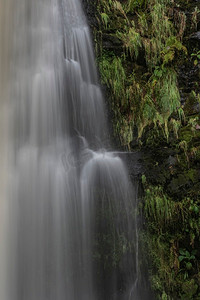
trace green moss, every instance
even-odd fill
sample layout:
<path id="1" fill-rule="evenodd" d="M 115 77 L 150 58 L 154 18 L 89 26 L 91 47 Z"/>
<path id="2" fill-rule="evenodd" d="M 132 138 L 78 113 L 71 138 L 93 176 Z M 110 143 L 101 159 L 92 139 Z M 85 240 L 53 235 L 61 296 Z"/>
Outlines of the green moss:
<path id="1" fill-rule="evenodd" d="M 137 59 L 139 52 L 142 46 L 142 42 L 140 34 L 136 31 L 135 24 L 133 20 L 130 27 L 125 30 L 127 31 L 123 33 L 119 32 L 118 31 L 117 35 L 122 41 L 127 51 L 130 53 L 131 57 L 135 57 Z"/>
<path id="2" fill-rule="evenodd" d="M 164 49 L 162 53 L 163 57 L 163 64 L 164 66 L 172 63 L 172 61 L 173 63 L 176 57 L 182 55 L 187 55 L 187 50 L 185 46 L 183 46 L 181 42 L 176 39 L 176 37 L 172 36 L 170 36 L 166 42 L 165 48 Z M 179 58 L 180 60 L 180 57 Z"/>
<path id="3" fill-rule="evenodd" d="M 182 284 L 182 289 L 184 293 L 182 299 L 189 300 L 189 299 L 193 299 L 193 297 L 196 293 L 198 289 L 198 285 L 195 283 L 194 279 L 192 279 L 187 281 Z"/>
<path id="4" fill-rule="evenodd" d="M 198 78 L 194 88 L 195 92 L 190 92 L 188 84 L 178 82 L 180 65 L 189 66 L 189 71 L 193 72 L 196 67 L 194 63 L 197 59 L 198 48 L 192 49 L 192 42 L 189 35 L 196 30 L 199 17 L 198 9 L 194 9 L 198 4 L 191 0 L 181 0 L 177 1 L 165 0 L 130 0 L 126 1 L 98 0 L 99 20 L 99 28 L 105 49 L 99 52 L 99 61 L 101 80 L 108 88 L 110 107 L 113 113 L 113 126 L 115 135 L 126 148 L 131 150 L 132 142 L 136 140 L 147 150 L 149 159 L 145 160 L 144 164 L 147 170 L 145 180 L 143 176 L 144 196 L 144 205 L 142 211 L 145 215 L 146 226 L 145 232 L 141 233 L 144 250 L 149 257 L 150 266 L 149 267 L 152 286 L 156 293 L 157 299 L 200 299 L 200 276 L 198 271 L 200 267 L 200 253 L 195 254 L 195 260 L 189 261 L 186 258 L 180 262 L 181 248 L 192 256 L 192 251 L 198 249 L 200 241 L 199 233 L 200 223 L 200 186 L 199 182 L 200 152 L 200 122 L 198 112 L 199 99 Z M 120 238 L 115 241 L 119 251 L 114 255 L 115 259 L 110 258 L 114 264 L 118 262 L 123 248 L 120 244 L 126 245 L 126 240 Z M 179 84 L 184 97 L 180 103 Z M 108 37 L 112 37 L 113 45 L 107 45 Z M 170 157 L 176 162 L 171 164 Z M 105 246 L 105 248 L 109 248 L 109 241 Z M 107 235 L 106 240 L 113 239 Z M 186 103 L 183 102 L 187 95 Z"/>
<path id="5" fill-rule="evenodd" d="M 118 57 L 113 57 L 103 56 L 99 64 L 101 74 L 102 82 L 108 86 L 112 91 L 112 98 L 116 105 L 121 105 L 121 106 L 125 105 L 127 101 L 126 96 L 126 90 L 125 83 L 127 78 L 125 72 L 124 68 L 122 64 L 122 59 Z"/>
<path id="6" fill-rule="evenodd" d="M 189 95 L 186 100 L 186 102 L 184 106 L 184 110 L 187 116 L 188 114 L 189 116 L 194 114 L 194 106 L 198 104 L 199 102 L 199 96 L 200 95 L 196 94 L 193 90 Z"/>
<path id="7" fill-rule="evenodd" d="M 188 197 L 177 202 L 164 193 L 162 186 L 154 186 L 148 185 L 146 180 L 143 180 L 145 191 L 145 197 L 144 210 L 146 218 L 148 222 L 147 231 L 143 237 L 143 242 L 148 252 L 149 258 L 152 263 L 150 270 L 150 275 L 153 289 L 157 291 L 158 299 L 183 299 L 198 299 L 198 293 L 199 291 L 197 281 L 198 268 L 196 261 L 198 255 L 199 233 L 198 229 L 199 224 L 200 202 L 200 198 L 192 199 Z M 194 180 L 196 172 L 194 169 L 186 175 L 189 176 L 190 180 Z"/>
<path id="8" fill-rule="evenodd" d="M 175 30 L 168 16 L 168 5 L 171 1 L 129 1 L 128 8 L 124 2 L 114 1 L 109 1 L 106 3 L 102 0 L 99 7 L 101 14 L 103 13 L 103 23 L 106 27 L 105 31 L 113 31 L 112 20 L 121 24 L 115 32 L 116 37 L 120 39 L 124 47 L 124 52 L 121 56 L 114 54 L 114 57 L 108 59 L 103 55 L 99 60 L 100 71 L 103 82 L 108 86 L 111 91 L 112 104 L 111 107 L 115 115 L 114 128 L 115 135 L 120 136 L 121 143 L 129 148 L 133 138 L 133 128 L 137 125 L 138 133 L 138 140 L 140 140 L 146 127 L 154 126 L 160 128 L 165 138 L 168 140 L 170 127 L 172 123 L 176 138 L 178 135 L 178 131 L 177 127 L 179 122 L 174 121 L 170 123 L 172 114 L 177 112 L 179 118 L 180 98 L 179 91 L 177 85 L 177 77 L 176 72 L 171 65 L 181 54 L 185 55 L 187 51 L 186 49 L 174 34 Z M 144 50 L 144 57 L 149 70 L 148 76 L 139 79 L 132 75 L 132 73 L 126 63 L 127 56 L 134 60 L 139 59 L 139 53 Z M 131 11 L 131 7 L 140 7 L 148 7 L 148 13 L 140 10 L 134 20 L 129 18 L 127 13 Z M 108 30 L 108 17 L 110 21 Z"/>
<path id="9" fill-rule="evenodd" d="M 150 186 L 152 187 L 147 188 L 145 192 L 146 192 L 145 197 L 145 205 L 144 209 L 146 217 L 150 220 L 156 223 L 161 224 L 161 228 L 162 228 L 169 223 L 173 222 L 172 218 L 174 214 L 175 207 L 173 203 L 170 198 L 167 197 L 164 193 L 162 188 L 155 186 L 157 187 Z"/>
<path id="10" fill-rule="evenodd" d="M 127 8 L 127 12 L 134 12 L 134 11 L 142 8 L 146 8 L 147 4 L 147 0 L 128 0 Z"/>

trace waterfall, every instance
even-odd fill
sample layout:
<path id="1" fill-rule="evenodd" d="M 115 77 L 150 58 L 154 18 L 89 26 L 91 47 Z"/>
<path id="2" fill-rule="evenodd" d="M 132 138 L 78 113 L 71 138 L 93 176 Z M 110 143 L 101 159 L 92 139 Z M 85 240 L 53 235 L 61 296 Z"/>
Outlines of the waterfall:
<path id="1" fill-rule="evenodd" d="M 139 299 L 137 293 L 138 271 L 138 238 L 135 214 L 137 191 L 130 183 L 125 165 L 116 153 L 104 149 L 111 149 L 109 145 L 104 101 L 98 79 L 88 25 L 79 0 L 0 0 L 0 91 L 1 95 L 0 126 L 0 200 L 0 300 L 83 300 L 112 299 Z M 107 243 L 112 251 L 112 261 L 104 261 L 110 273 L 102 263 L 102 257 L 107 250 L 100 248 Z M 104 244 L 103 234 L 108 238 Z"/>

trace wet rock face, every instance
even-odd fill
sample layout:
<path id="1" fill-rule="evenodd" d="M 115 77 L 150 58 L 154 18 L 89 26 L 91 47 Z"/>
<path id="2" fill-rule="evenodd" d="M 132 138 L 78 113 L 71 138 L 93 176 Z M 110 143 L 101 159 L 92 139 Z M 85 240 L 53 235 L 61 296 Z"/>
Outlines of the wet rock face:
<path id="1" fill-rule="evenodd" d="M 167 228 L 165 238 L 161 237 L 163 241 L 163 247 L 166 251 L 161 253 L 158 245 L 155 249 L 154 253 L 156 256 L 150 261 L 154 263 L 153 259 L 157 258 L 154 270 L 156 281 L 160 275 L 157 269 L 164 256 L 166 256 L 166 267 L 172 257 L 175 266 L 170 265 L 169 274 L 165 274 L 165 279 L 161 278 L 160 283 L 165 286 L 166 278 L 172 279 L 171 274 L 175 270 L 176 275 L 173 279 L 174 283 L 170 283 L 174 288 L 172 298 L 178 300 L 183 281 L 181 276 L 183 271 L 189 272 L 184 268 L 184 264 L 180 264 L 177 260 L 179 256 L 179 248 L 187 248 L 190 253 L 197 244 L 199 248 L 199 239 L 191 240 L 188 234 L 188 230 L 194 235 L 194 228 L 190 228 L 189 217 L 187 217 L 189 206 L 192 211 L 190 218 L 196 223 L 197 214 L 195 210 L 200 209 L 199 199 L 200 193 L 200 120 L 199 118 L 200 106 L 198 95 L 200 92 L 200 66 L 198 60 L 196 64 L 194 61 L 200 48 L 200 23 L 197 16 L 194 25 L 192 17 L 196 7 L 200 9 L 200 0 L 178 0 L 173 2 L 172 14 L 170 16 L 172 24 L 175 19 L 175 13 L 178 18 L 186 14 L 186 28 L 180 42 L 187 48 L 188 54 L 184 56 L 177 55 L 176 60 L 169 66 L 176 71 L 178 83 L 177 85 L 181 96 L 180 108 L 183 112 L 184 116 L 181 120 L 176 111 L 172 116 L 175 125 L 180 126 L 177 130 L 177 135 L 174 134 L 174 128 L 169 126 L 169 136 L 168 140 L 158 131 L 156 131 L 154 126 L 149 126 L 144 132 L 140 140 L 142 147 L 138 150 L 137 130 L 133 132 L 133 140 L 130 144 L 130 149 L 136 153 L 117 153 L 126 162 L 131 179 L 139 178 L 143 184 L 144 190 L 144 199 L 146 191 L 152 190 L 152 200 L 155 195 L 162 201 L 164 194 L 176 208 L 182 208 L 186 215 L 185 221 L 176 226 L 176 233 L 173 227 L 171 232 Z M 84 7 L 91 27 L 95 32 L 95 36 L 97 40 L 97 47 L 102 47 L 106 54 L 112 53 L 112 55 L 121 56 L 123 52 L 122 45 L 115 35 L 116 30 L 123 26 L 120 18 L 119 23 L 115 22 L 112 28 L 106 30 L 101 23 L 101 17 L 97 22 L 93 16 L 98 15 L 96 2 L 93 0 L 83 0 Z M 144 88 L 145 80 L 148 80 L 147 67 L 145 63 L 145 55 L 140 48 L 137 59 L 131 59 L 126 52 L 125 59 L 125 67 L 129 74 L 134 70 L 134 75 L 138 82 L 142 81 L 142 88 Z M 155 241 L 159 240 L 155 228 L 160 229 L 160 223 L 154 220 L 150 238 L 151 242 L 156 232 Z M 191 279 L 196 270 L 194 265 L 191 274 L 188 274 L 188 282 L 192 283 Z M 146 226 L 151 224 L 151 220 L 146 217 Z M 106 87 L 107 96 L 112 92 Z M 178 30 L 180 24 L 180 18 L 176 25 Z M 135 15 L 128 15 L 128 18 L 134 18 Z M 176 212 L 172 217 L 177 220 Z M 192 299 L 189 295 L 183 299 Z M 199 265 L 200 258 L 198 255 L 197 261 Z M 110 119 L 115 121 L 111 113 Z M 100 30 L 100 35 L 98 38 L 98 30 Z M 150 251 L 155 248 L 149 247 Z M 167 287 L 166 293 L 170 292 Z M 165 268 L 162 268 L 162 275 Z M 164 299 L 166 294 L 162 294 Z M 119 0 L 120 3 L 126 2 Z M 182 235 L 181 239 L 178 238 Z M 179 280 L 176 279 L 180 276 Z"/>
<path id="2" fill-rule="evenodd" d="M 179 86 L 181 97 L 181 104 L 184 105 L 193 90 L 197 95 L 200 91 L 200 87 L 198 83 L 200 80 L 200 68 L 199 59 L 195 64 L 194 62 L 196 58 L 195 55 L 199 51 L 200 47 L 200 20 L 199 13 L 197 13 L 195 19 L 194 16 L 195 10 L 199 11 L 200 5 L 200 0 L 192 1 L 185 1 L 181 0 L 179 3 L 181 11 L 186 15 L 187 19 L 185 32 L 183 42 L 186 46 L 188 51 L 188 56 L 180 66 L 178 72 L 178 78 Z M 190 114 L 198 113 L 197 105 L 193 105 L 190 109 Z"/>
<path id="3" fill-rule="evenodd" d="M 116 52 L 121 52 L 122 46 L 122 44 L 120 40 L 115 36 L 114 35 L 112 36 L 109 34 L 103 34 L 102 39 L 103 37 L 103 48 L 109 50 L 114 50 Z"/>
<path id="4" fill-rule="evenodd" d="M 200 91 L 200 87 L 197 83 L 198 80 L 200 80 L 200 66 L 198 65 L 194 66 L 194 65 L 191 61 L 187 60 L 189 61 L 185 64 L 180 66 L 179 70 L 178 71 L 178 75 L 179 87 L 181 99 L 181 104 L 184 105 L 189 97 L 191 92 L 194 91 L 197 93 Z M 190 107 L 191 114 L 198 112 L 195 107 L 194 111 L 193 113 L 193 104 L 192 107 Z M 195 106 L 199 104 L 197 102 L 196 105 L 194 103 L 194 107 Z"/>
<path id="5" fill-rule="evenodd" d="M 97 20 L 95 15 L 96 11 L 96 9 L 97 1 L 95 0 L 82 0 L 82 4 L 85 11 L 86 16 L 87 15 L 88 22 L 91 28 L 92 27 L 97 27 L 98 25 Z"/>
<path id="6" fill-rule="evenodd" d="M 200 182 L 200 174 L 199 170 L 200 162 L 198 155 L 194 158 L 191 157 L 187 158 L 184 153 L 179 153 L 176 149 L 164 148 L 162 149 L 155 149 L 155 151 L 141 153 L 141 158 L 139 161 L 143 168 L 139 168 L 145 173 L 148 183 L 149 182 L 154 185 L 158 185 L 162 186 L 169 196 L 176 200 L 181 200 L 187 195 L 192 194 L 197 196 L 199 192 Z"/>
<path id="7" fill-rule="evenodd" d="M 130 176 L 134 179 L 134 178 L 141 177 L 141 176 L 145 171 L 144 165 L 142 162 L 142 152 L 140 151 L 137 151 L 133 152 L 123 152 L 119 153 L 120 158 L 122 158 L 126 165 Z"/>
<path id="8" fill-rule="evenodd" d="M 184 13 L 187 17 L 187 21 L 185 33 L 183 40 L 183 44 L 187 46 L 188 51 L 188 55 L 187 57 L 178 68 L 178 83 L 181 99 L 181 103 L 182 107 L 187 108 L 185 112 L 186 116 L 192 116 L 199 113 L 200 106 L 198 102 L 193 100 L 190 95 L 194 91 L 197 95 L 200 91 L 200 87 L 197 83 L 200 79 L 200 71 L 199 64 L 195 65 L 193 60 L 191 54 L 199 49 L 200 33 L 200 23 L 197 17 L 196 26 L 193 26 L 192 17 L 195 7 L 200 7 L 200 1 L 198 0 L 194 1 L 180 0 L 175 3 L 175 11 Z M 168 185 L 170 182 L 171 178 L 178 176 L 178 172 L 183 172 L 180 170 L 175 172 L 174 170 L 178 164 L 176 156 L 177 152 L 173 150 L 174 144 L 179 142 L 172 140 L 171 139 L 168 144 L 163 140 L 161 140 L 156 144 L 154 139 L 154 144 L 152 144 L 150 148 L 154 148 L 154 151 L 145 151 L 144 159 L 139 158 L 140 164 L 136 163 L 137 166 L 144 164 L 144 167 L 139 167 L 140 171 L 137 172 L 140 174 L 149 172 L 148 176 L 151 182 L 155 184 Z M 102 48 L 106 51 L 114 52 L 116 55 L 122 52 L 122 43 L 114 34 L 110 35 L 104 29 L 101 33 Z M 93 0 L 82 0 L 89 23 L 92 29 L 98 29 L 100 24 L 97 21 L 97 1 Z M 127 57 L 127 67 L 130 63 L 131 68 L 134 68 L 137 77 L 138 75 L 138 71 L 135 66 L 141 66 L 145 69 L 146 68 L 144 60 L 144 54 L 140 49 L 138 58 L 135 65 L 133 66 L 131 59 Z M 129 169 L 134 168 L 135 154 L 132 156 L 127 155 L 125 159 L 128 161 Z M 132 142 L 131 146 L 132 150 L 137 149 L 138 145 Z M 145 140 L 149 137 L 144 135 L 143 146 L 145 149 Z M 157 148 L 155 152 L 155 147 L 160 147 L 161 151 Z M 158 165 L 154 165 L 158 160 Z M 130 170 L 130 174 L 135 172 Z M 181 138 L 186 138 L 185 136 L 181 136 Z M 172 161 L 177 163 L 169 163 Z M 109 94 L 109 91 L 105 91 Z"/>
<path id="9" fill-rule="evenodd" d="M 190 39 L 196 40 L 200 42 L 200 31 L 198 31 L 194 33 L 190 36 Z"/>

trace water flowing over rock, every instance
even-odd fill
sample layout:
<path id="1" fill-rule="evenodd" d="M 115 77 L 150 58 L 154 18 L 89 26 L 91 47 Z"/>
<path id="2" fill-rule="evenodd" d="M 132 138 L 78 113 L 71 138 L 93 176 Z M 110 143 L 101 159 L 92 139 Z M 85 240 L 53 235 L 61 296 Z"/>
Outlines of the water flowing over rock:
<path id="1" fill-rule="evenodd" d="M 114 153 L 104 150 L 107 143 L 107 130 L 103 98 L 98 80 L 88 26 L 79 0 L 33 0 L 0 0 L 0 90 L 1 96 L 0 129 L 1 136 L 0 147 L 0 200 L 0 300 L 84 300 L 107 299 L 140 299 L 137 294 L 138 270 L 138 251 L 137 222 L 134 217 L 137 195 L 129 181 L 126 169 L 121 159 Z M 117 286 L 120 279 L 116 272 L 108 282 L 112 287 L 109 295 L 102 294 L 101 285 L 98 280 L 98 271 L 95 267 L 93 251 L 97 232 L 104 223 L 103 219 L 96 225 L 98 210 L 105 206 L 105 210 L 110 208 L 114 230 L 120 237 L 125 233 L 125 237 L 131 244 L 128 254 L 119 259 L 121 274 L 124 274 L 123 292 L 119 295 Z"/>

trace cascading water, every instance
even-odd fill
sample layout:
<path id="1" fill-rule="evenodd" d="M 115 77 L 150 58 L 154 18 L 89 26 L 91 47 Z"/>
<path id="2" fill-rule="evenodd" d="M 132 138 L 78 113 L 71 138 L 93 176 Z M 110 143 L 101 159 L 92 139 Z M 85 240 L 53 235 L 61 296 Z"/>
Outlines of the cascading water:
<path id="1" fill-rule="evenodd" d="M 133 219 L 136 194 L 130 186 L 126 170 L 120 158 L 113 153 L 103 150 L 107 132 L 103 99 L 97 76 L 89 31 L 79 0 L 0 0 L 0 90 L 1 96 L 0 129 L 1 136 L 0 145 L 0 195 L 1 199 L 0 216 L 0 300 L 65 300 L 128 299 L 140 299 L 137 293 L 138 271 L 138 263 L 137 222 Z M 96 262 L 94 252 L 99 251 L 101 239 L 97 240 L 100 233 L 110 234 L 109 230 L 118 237 L 112 241 L 113 256 L 118 257 L 118 271 L 104 274 L 104 267 Z M 127 247 L 125 255 L 118 253 L 122 239 Z M 119 286 L 124 291 L 119 293 Z"/>

